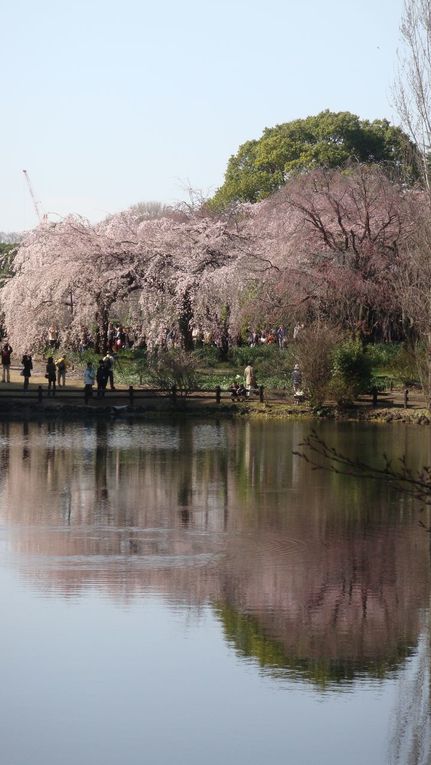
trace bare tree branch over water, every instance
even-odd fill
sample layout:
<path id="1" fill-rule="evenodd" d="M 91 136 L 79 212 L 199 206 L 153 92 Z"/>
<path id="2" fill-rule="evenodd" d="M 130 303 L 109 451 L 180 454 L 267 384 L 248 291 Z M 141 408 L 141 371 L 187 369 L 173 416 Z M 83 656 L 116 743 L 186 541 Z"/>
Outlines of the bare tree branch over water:
<path id="1" fill-rule="evenodd" d="M 389 456 L 383 453 L 381 466 L 376 465 L 344 454 L 328 444 L 314 430 L 304 440 L 293 453 L 303 459 L 315 470 L 324 470 L 339 474 L 366 479 L 381 481 L 392 486 L 395 490 L 420 502 L 422 506 L 422 510 L 426 507 L 431 507 L 431 466 L 425 465 L 416 471 L 408 467 L 405 455 L 394 462 Z M 425 525 L 420 521 L 421 525 L 430 530 Z"/>

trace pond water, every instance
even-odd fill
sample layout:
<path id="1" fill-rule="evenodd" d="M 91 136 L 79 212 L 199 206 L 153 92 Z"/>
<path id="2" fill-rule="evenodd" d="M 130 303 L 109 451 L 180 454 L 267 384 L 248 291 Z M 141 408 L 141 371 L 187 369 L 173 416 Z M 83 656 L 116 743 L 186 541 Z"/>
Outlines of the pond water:
<path id="1" fill-rule="evenodd" d="M 0 733 L 2 765 L 175 765 L 282 765 L 381 765 L 429 763 L 429 662 L 430 544 L 418 520 L 428 521 L 409 498 L 396 494 L 383 484 L 314 470 L 292 453 L 312 427 L 304 422 L 204 421 L 193 419 L 158 423 L 0 424 Z M 397 459 L 405 453 L 414 469 L 431 463 L 431 445 L 428 428 L 322 423 L 318 433 L 343 452 L 374 461 L 386 453 Z"/>

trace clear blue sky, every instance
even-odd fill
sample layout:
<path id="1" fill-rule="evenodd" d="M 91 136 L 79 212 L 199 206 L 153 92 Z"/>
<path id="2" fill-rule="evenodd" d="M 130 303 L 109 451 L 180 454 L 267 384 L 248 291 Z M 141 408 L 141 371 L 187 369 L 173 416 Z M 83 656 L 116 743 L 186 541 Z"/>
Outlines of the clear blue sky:
<path id="1" fill-rule="evenodd" d="M 395 70 L 402 0 L 144 0 L 15 0 L 1 5 L 0 16 L 2 35 L 0 50 L 1 113 L 0 232 L 32 227 L 37 222 L 21 170 L 26 167 L 44 209 L 62 214 L 76 212 L 97 219 L 142 200 L 177 201 L 185 197 L 188 185 L 212 193 L 222 182 L 227 160 L 246 139 L 258 137 L 265 127 L 325 110 L 349 110 L 364 118 L 393 117 L 391 90 Z"/>

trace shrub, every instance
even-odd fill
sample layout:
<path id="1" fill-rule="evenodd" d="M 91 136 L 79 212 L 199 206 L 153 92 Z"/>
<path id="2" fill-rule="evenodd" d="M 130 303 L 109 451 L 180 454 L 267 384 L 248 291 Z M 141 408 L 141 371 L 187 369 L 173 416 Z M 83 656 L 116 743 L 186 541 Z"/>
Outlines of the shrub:
<path id="1" fill-rule="evenodd" d="M 295 361 L 299 364 L 303 379 L 303 386 L 313 407 L 321 406 L 327 396 L 332 377 L 333 357 L 334 349 L 340 338 L 339 331 L 335 328 L 318 321 L 310 325 L 302 330 L 295 349 Z"/>
<path id="2" fill-rule="evenodd" d="M 369 387 L 368 392 L 371 393 L 375 390 L 378 392 L 382 392 L 390 388 L 391 384 L 394 380 L 392 378 L 385 375 L 374 376 L 374 374 L 371 378 Z"/>
<path id="3" fill-rule="evenodd" d="M 335 348 L 333 355 L 333 373 L 331 385 L 332 392 L 338 403 L 344 403 L 351 402 L 356 396 L 369 390 L 371 385 L 372 361 L 363 349 L 360 340 L 345 340 Z"/>
<path id="4" fill-rule="evenodd" d="M 171 388 L 175 385 L 178 391 L 186 396 L 188 392 L 199 387 L 199 379 L 196 361 L 191 354 L 181 349 L 171 349 L 160 352 L 149 359 L 149 376 L 156 386 L 165 389 Z"/>

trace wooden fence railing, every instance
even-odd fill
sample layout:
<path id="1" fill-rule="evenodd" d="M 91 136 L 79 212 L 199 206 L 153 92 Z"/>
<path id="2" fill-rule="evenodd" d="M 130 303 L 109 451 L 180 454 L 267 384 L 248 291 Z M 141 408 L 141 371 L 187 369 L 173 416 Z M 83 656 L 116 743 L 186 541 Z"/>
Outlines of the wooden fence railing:
<path id="1" fill-rule="evenodd" d="M 57 387 L 54 396 L 49 394 L 46 386 L 40 385 L 27 389 L 12 387 L 0 387 L 0 401 L 5 399 L 36 400 L 40 403 L 47 398 L 59 400 L 63 399 L 83 399 L 87 404 L 89 400 L 106 404 L 111 399 L 126 401 L 129 406 L 133 407 L 138 400 L 157 398 L 170 398 L 172 402 L 183 399 L 215 400 L 217 404 L 224 400 L 247 400 L 247 397 L 232 398 L 230 390 L 217 386 L 213 389 L 196 389 L 188 391 L 182 391 L 173 386 L 169 389 L 143 388 L 135 388 L 131 385 L 127 388 L 111 390 L 107 389 L 104 396 L 99 398 L 96 389 L 93 389 L 92 396 L 88 396 L 84 389 Z M 252 392 L 252 398 L 257 397 L 260 402 L 264 402 L 264 387 L 260 386 Z"/>

